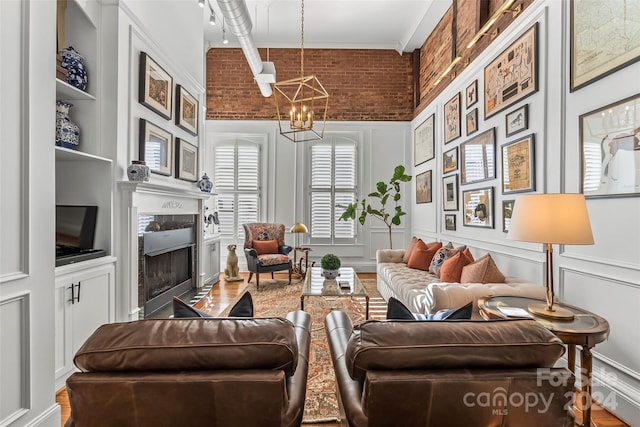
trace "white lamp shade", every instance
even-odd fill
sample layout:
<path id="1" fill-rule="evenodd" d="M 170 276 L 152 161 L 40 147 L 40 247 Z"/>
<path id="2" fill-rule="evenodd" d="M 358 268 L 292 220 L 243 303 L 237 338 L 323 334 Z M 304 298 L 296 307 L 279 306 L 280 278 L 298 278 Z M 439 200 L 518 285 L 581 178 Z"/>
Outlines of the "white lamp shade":
<path id="1" fill-rule="evenodd" d="M 516 200 L 512 214 L 508 239 L 531 242 L 555 244 L 591 245 L 594 241 L 584 195 L 580 194 L 533 194 L 521 196 Z"/>

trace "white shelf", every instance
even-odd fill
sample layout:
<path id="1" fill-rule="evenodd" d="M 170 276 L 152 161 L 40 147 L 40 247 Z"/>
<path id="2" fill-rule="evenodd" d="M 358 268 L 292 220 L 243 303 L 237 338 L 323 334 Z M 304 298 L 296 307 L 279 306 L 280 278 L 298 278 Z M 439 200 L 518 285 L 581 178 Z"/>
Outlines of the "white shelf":
<path id="1" fill-rule="evenodd" d="M 56 95 L 57 99 L 61 100 L 72 101 L 77 101 L 96 100 L 95 96 L 92 95 L 84 91 L 78 89 L 59 79 L 56 79 Z"/>
<path id="2" fill-rule="evenodd" d="M 112 163 L 111 159 L 106 158 L 90 154 L 79 151 L 57 146 L 55 147 L 56 161 L 79 161 L 83 162 L 90 161 Z"/>

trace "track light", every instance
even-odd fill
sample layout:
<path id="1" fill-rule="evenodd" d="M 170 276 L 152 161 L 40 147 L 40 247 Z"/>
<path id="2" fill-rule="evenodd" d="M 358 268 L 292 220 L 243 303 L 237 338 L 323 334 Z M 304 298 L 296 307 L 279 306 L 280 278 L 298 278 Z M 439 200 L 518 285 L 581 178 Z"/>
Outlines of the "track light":
<path id="1" fill-rule="evenodd" d="M 210 16 L 209 21 L 210 25 L 215 26 L 216 24 L 216 16 L 210 1 L 211 0 L 207 0 L 208 5 L 210 12 Z"/>
<path id="2" fill-rule="evenodd" d="M 205 6 L 205 0 L 198 0 L 198 5 L 202 8 L 206 7 Z"/>
<path id="3" fill-rule="evenodd" d="M 222 36 L 222 43 L 225 44 L 225 45 L 229 43 L 229 42 L 226 35 L 226 30 L 223 25 Z"/>

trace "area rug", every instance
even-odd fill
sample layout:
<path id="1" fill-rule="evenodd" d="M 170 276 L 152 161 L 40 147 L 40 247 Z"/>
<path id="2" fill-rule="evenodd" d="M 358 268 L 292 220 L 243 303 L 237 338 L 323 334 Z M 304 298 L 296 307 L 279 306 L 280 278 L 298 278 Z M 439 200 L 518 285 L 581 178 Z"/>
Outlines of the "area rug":
<path id="1" fill-rule="evenodd" d="M 305 311 L 311 315 L 311 343 L 309 361 L 309 370 L 303 423 L 335 422 L 340 420 L 339 408 L 335 390 L 335 378 L 326 336 L 324 330 L 324 319 L 331 310 L 341 310 L 346 312 L 354 322 L 365 321 L 365 312 L 366 302 L 364 297 L 326 297 L 314 296 L 305 298 Z M 285 316 L 288 312 L 300 309 L 300 298 L 302 283 L 293 283 L 288 286 L 287 281 L 275 280 L 260 280 L 260 290 L 256 290 L 255 281 L 248 284 L 246 289 L 250 291 L 254 304 L 254 313 L 256 317 L 262 317 Z M 386 315 L 386 303 L 377 290 L 375 279 L 363 279 L 362 282 L 365 287 L 370 298 L 370 319 L 384 319 Z M 223 317 L 230 308 L 222 312 Z"/>

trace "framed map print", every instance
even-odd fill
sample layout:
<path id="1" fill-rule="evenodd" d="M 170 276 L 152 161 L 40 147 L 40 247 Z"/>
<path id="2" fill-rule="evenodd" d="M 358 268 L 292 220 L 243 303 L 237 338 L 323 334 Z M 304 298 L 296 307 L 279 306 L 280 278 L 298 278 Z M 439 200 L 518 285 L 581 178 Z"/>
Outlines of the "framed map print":
<path id="1" fill-rule="evenodd" d="M 434 114 L 431 114 L 426 120 L 415 129 L 414 134 L 414 166 L 417 166 L 425 162 L 434 158 L 434 146 L 435 142 L 434 133 Z"/>
<path id="2" fill-rule="evenodd" d="M 609 197 L 636 196 L 640 195 L 640 94 L 639 94 L 579 116 L 580 132 L 580 143 L 582 163 L 581 191 L 587 197 Z"/>
<path id="3" fill-rule="evenodd" d="M 193 135 L 197 135 L 198 131 L 198 101 L 185 89 L 180 85 L 176 85 L 176 124 L 183 129 Z"/>
<path id="4" fill-rule="evenodd" d="M 530 191 L 535 191 L 535 170 L 534 135 L 532 134 L 506 144 L 502 146 L 502 194 L 506 194 Z"/>
<path id="5" fill-rule="evenodd" d="M 139 102 L 166 119 L 171 119 L 172 108 L 173 78 L 156 62 L 148 55 L 144 52 L 140 52 L 139 79 Z"/>
<path id="6" fill-rule="evenodd" d="M 459 92 L 444 105 L 444 140 L 445 144 L 461 136 L 461 129 L 460 118 L 461 114 L 460 101 L 460 94 Z"/>
<path id="7" fill-rule="evenodd" d="M 491 116 L 524 98 L 538 91 L 537 26 L 537 22 L 515 41 L 488 65 L 484 68 L 484 113 L 485 119 Z"/>
<path id="8" fill-rule="evenodd" d="M 640 2 L 636 1 L 608 0 L 571 0 L 570 13 L 571 27 L 570 31 L 571 69 L 571 91 L 579 89 L 640 59 L 640 11 Z"/>

